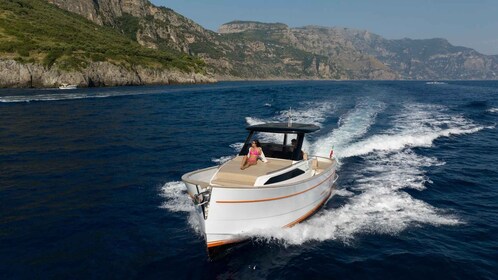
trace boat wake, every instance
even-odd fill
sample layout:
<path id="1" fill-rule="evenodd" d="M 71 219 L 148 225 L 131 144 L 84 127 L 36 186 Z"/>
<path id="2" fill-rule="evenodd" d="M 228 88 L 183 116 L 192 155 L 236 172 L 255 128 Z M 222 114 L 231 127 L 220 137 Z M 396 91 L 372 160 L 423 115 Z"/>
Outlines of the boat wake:
<path id="1" fill-rule="evenodd" d="M 410 147 L 432 147 L 433 141 L 441 137 L 448 137 L 452 135 L 456 135 L 474 133 L 485 128 L 468 120 L 461 116 L 451 116 L 446 113 L 446 108 L 440 106 L 416 104 L 405 105 L 402 111 L 404 112 L 397 116 L 394 127 L 383 133 L 377 134 L 361 141 L 356 142 L 350 145 L 340 153 L 339 157 L 347 157 L 365 155 L 375 151 L 395 151 Z"/>
<path id="2" fill-rule="evenodd" d="M 287 122 L 289 119 L 289 114 L 292 118 L 292 121 L 296 123 L 306 123 L 321 126 L 326 119 L 331 113 L 335 111 L 335 107 L 334 103 L 330 102 L 307 102 L 300 105 L 301 109 L 292 109 L 279 111 L 274 117 L 267 119 L 261 119 L 253 117 L 246 117 L 246 122 L 250 125 L 255 125 L 270 122 Z"/>
<path id="3" fill-rule="evenodd" d="M 461 116 L 448 114 L 447 107 L 421 104 L 406 104 L 389 122 L 391 128 L 372 134 L 369 130 L 376 121 L 377 115 L 387 108 L 383 102 L 368 101 L 359 103 L 341 117 L 336 129 L 308 144 L 309 149 L 320 155 L 328 156 L 331 146 L 336 145 L 337 156 L 344 160 L 340 170 L 349 174 L 334 194 L 344 201 L 340 206 L 323 209 L 311 218 L 289 229 L 276 228 L 250 232 L 249 237 L 266 242 L 279 242 L 285 245 L 297 245 L 312 241 L 336 240 L 349 244 L 360 234 L 384 234 L 397 235 L 408 227 L 429 225 L 434 226 L 450 226 L 460 224 L 464 222 L 448 210 L 440 209 L 412 196 L 405 191 L 409 189 L 421 191 L 432 183 L 425 170 L 446 164 L 436 158 L 419 155 L 412 149 L 418 147 L 433 147 L 435 139 L 465 134 L 474 133 L 485 128 Z M 163 207 L 171 211 L 182 211 L 193 213 L 193 207 L 185 193 L 185 184 L 178 182 L 165 183 L 161 191 L 166 200 Z M 299 112 L 295 115 L 307 116 L 303 122 L 309 122 L 321 125 L 333 109 L 330 104 L 319 110 L 309 108 L 312 112 Z M 281 112 L 272 119 L 267 120 L 247 118 L 249 124 L 278 120 L 287 112 Z M 189 215 L 189 223 L 195 228 L 194 215 Z M 356 157 L 362 160 L 352 160 Z"/>
<path id="4" fill-rule="evenodd" d="M 6 96 L 0 97 L 0 102 L 7 103 L 33 102 L 50 101 L 70 100 L 98 98 L 102 98 L 124 96 L 162 93 L 164 91 L 156 90 L 154 91 L 146 91 L 140 92 L 132 91 L 128 92 L 124 91 L 107 91 L 87 93 L 52 93 L 29 95 L 18 95 Z"/>
<path id="5" fill-rule="evenodd" d="M 342 206 L 332 209 L 323 209 L 310 219 L 289 229 L 275 229 L 252 232 L 251 235 L 258 240 L 279 242 L 285 245 L 298 245 L 310 241 L 336 240 L 348 244 L 352 242 L 358 234 L 383 234 L 396 235 L 411 226 L 431 225 L 435 226 L 450 225 L 456 225 L 462 223 L 457 217 L 448 212 L 434 207 L 420 200 L 415 199 L 403 190 L 408 189 L 424 190 L 426 183 L 432 183 L 424 174 L 423 168 L 443 164 L 435 159 L 419 156 L 409 150 L 397 153 L 385 152 L 366 156 L 366 167 L 353 176 L 351 185 L 340 186 L 336 194 L 345 197 L 346 201 Z"/>
<path id="6" fill-rule="evenodd" d="M 189 93 L 206 90 L 205 88 L 194 85 L 184 85 L 180 87 L 162 86 L 156 86 L 152 88 L 144 88 L 139 91 L 132 88 L 125 89 L 123 88 L 114 89 L 84 88 L 71 90 L 71 93 L 60 93 L 60 89 L 37 89 L 36 92 L 43 92 L 45 93 L 33 94 L 14 95 L 6 96 L 0 96 L 0 103 L 38 102 L 85 99 L 130 96 L 140 95 L 163 94 L 168 93 L 189 92 Z M 241 85 L 237 86 L 231 85 L 212 85 L 211 90 L 222 90 L 237 87 L 244 87 L 247 85 Z"/>
<path id="7" fill-rule="evenodd" d="M 358 139 L 367 133 L 370 127 L 375 121 L 377 114 L 385 108 L 385 103 L 369 100 L 359 102 L 351 111 L 340 117 L 337 128 L 327 135 L 317 140 L 311 147 L 311 154 L 321 156 L 328 157 L 332 147 L 334 147 L 335 156 L 338 157 L 341 153 L 350 143 L 356 139 Z"/>

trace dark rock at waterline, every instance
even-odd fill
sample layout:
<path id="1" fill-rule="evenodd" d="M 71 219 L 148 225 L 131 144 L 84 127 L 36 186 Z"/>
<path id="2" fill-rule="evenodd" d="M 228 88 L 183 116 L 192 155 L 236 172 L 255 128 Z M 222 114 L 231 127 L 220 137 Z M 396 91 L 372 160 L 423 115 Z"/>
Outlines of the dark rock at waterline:
<path id="1" fill-rule="evenodd" d="M 0 87 L 16 87 L 20 88 L 31 87 L 56 87 L 64 83 L 77 85 L 81 87 L 108 86 L 143 85 L 160 84 L 184 84 L 207 83 L 217 82 L 213 78 L 197 73 L 185 73 L 178 70 L 156 69 L 147 68 L 140 66 L 129 68 L 112 64 L 108 62 L 92 62 L 85 69 L 78 71 L 74 70 L 66 71 L 55 68 L 57 67 L 48 68 L 38 64 L 29 63 L 25 64 L 12 60 L 0 60 Z"/>

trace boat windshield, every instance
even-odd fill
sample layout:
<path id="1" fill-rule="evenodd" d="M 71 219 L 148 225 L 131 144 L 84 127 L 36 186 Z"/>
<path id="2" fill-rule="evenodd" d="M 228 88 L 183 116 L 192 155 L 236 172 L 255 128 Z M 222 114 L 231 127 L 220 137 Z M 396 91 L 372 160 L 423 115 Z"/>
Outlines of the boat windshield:
<path id="1" fill-rule="evenodd" d="M 304 133 L 288 133 L 250 132 L 243 146 L 239 155 L 247 155 L 250 145 L 253 140 L 257 140 L 261 143 L 261 147 L 266 157 L 293 160 L 302 160 L 302 153 L 300 153 L 304 137 Z M 296 144 L 292 146 L 292 140 L 296 139 Z"/>

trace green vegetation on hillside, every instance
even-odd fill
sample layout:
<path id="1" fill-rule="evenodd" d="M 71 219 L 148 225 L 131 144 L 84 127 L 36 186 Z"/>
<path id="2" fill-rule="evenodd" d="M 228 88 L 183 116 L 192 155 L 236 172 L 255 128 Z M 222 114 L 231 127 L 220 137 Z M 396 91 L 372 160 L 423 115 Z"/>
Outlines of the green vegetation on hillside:
<path id="1" fill-rule="evenodd" d="M 106 61 L 127 67 L 138 65 L 155 68 L 175 68 L 185 71 L 202 72 L 205 66 L 203 61 L 188 55 L 166 50 L 155 50 L 142 47 L 133 38 L 132 34 L 135 34 L 139 24 L 136 18 L 126 15 L 121 18 L 120 24 L 124 35 L 111 28 L 97 25 L 77 15 L 60 9 L 42 0 L 0 0 L 0 57 L 10 57 L 22 62 L 32 62 L 41 63 L 48 67 L 55 65 L 62 69 L 83 69 L 92 61 Z"/>
<path id="2" fill-rule="evenodd" d="M 140 19 L 129 14 L 124 13 L 121 17 L 117 18 L 116 19 L 116 28 L 121 30 L 124 34 L 125 35 L 134 41 L 136 41 L 137 33 L 140 27 Z"/>

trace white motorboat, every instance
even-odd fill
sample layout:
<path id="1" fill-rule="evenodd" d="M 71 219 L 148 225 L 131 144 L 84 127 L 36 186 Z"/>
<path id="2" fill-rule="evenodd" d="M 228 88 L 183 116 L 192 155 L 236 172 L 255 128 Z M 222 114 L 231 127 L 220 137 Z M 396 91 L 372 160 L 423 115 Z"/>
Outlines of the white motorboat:
<path id="1" fill-rule="evenodd" d="M 246 240 L 251 232 L 277 227 L 282 228 L 291 227 L 309 217 L 328 201 L 333 192 L 334 184 L 338 177 L 335 172 L 337 163 L 333 157 L 310 156 L 304 159 L 307 155 L 302 152 L 302 145 L 306 134 L 316 131 L 320 128 L 316 125 L 293 123 L 268 123 L 246 127 L 249 134 L 239 154 L 235 157 L 221 165 L 195 171 L 182 175 L 182 180 L 186 184 L 188 193 L 195 205 L 196 213 L 205 236 L 206 243 L 209 254 L 230 244 Z M 266 155 L 267 163 L 258 160 L 257 164 L 241 170 L 241 162 L 248 153 L 251 142 L 255 139 L 280 139 L 276 141 L 267 141 L 261 144 L 262 151 Z M 292 146 L 287 144 L 289 136 L 297 138 L 297 146 Z"/>
<path id="2" fill-rule="evenodd" d="M 77 87 L 77 85 L 73 85 L 64 83 L 62 83 L 60 87 L 59 85 L 59 89 L 63 90 L 76 89 Z"/>
<path id="3" fill-rule="evenodd" d="M 428 85 L 442 85 L 447 84 L 446 82 L 434 81 L 429 81 L 425 83 Z"/>

